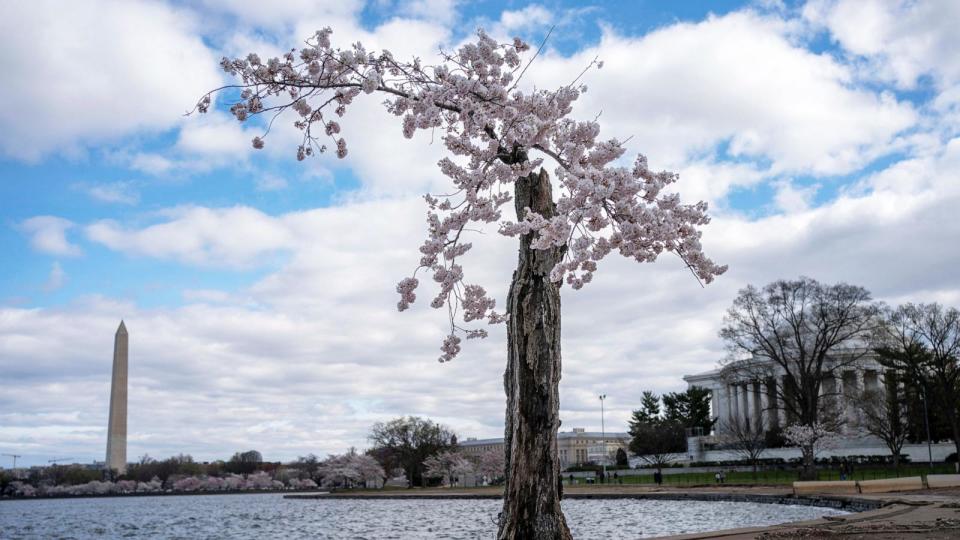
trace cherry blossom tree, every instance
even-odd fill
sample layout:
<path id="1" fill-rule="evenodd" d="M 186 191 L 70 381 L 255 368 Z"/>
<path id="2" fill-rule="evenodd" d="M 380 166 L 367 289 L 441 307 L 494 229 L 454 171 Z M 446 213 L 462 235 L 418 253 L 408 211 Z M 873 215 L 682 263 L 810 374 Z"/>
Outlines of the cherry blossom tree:
<path id="1" fill-rule="evenodd" d="M 298 489 L 302 490 L 309 489 L 313 489 L 317 488 L 316 482 L 311 479 L 301 479 L 293 478 L 288 481 L 289 486 L 294 489 Z"/>
<path id="2" fill-rule="evenodd" d="M 37 490 L 35 487 L 28 483 L 17 481 L 11 482 L 10 488 L 15 496 L 22 497 L 35 497 L 37 494 Z"/>
<path id="3" fill-rule="evenodd" d="M 241 475 L 232 474 L 224 478 L 225 484 L 225 489 L 230 490 L 239 490 L 245 488 L 245 480 Z"/>
<path id="4" fill-rule="evenodd" d="M 424 476 L 431 478 L 441 478 L 447 481 L 448 485 L 453 486 L 459 478 L 466 474 L 474 473 L 474 466 L 467 458 L 457 451 L 444 451 L 429 457 L 423 463 L 425 471 Z"/>
<path id="5" fill-rule="evenodd" d="M 136 492 L 156 492 L 162 490 L 162 483 L 158 477 L 154 476 L 149 482 L 137 482 Z"/>
<path id="6" fill-rule="evenodd" d="M 131 493 L 136 491 L 137 486 L 137 482 L 133 480 L 121 480 L 116 483 L 117 492 L 126 493 Z"/>
<path id="7" fill-rule="evenodd" d="M 591 281 L 600 261 L 614 251 L 638 262 L 653 262 L 664 252 L 678 255 L 696 277 L 707 283 L 725 270 L 702 253 L 699 227 L 708 223 L 706 203 L 681 204 L 679 196 L 665 189 L 678 180 L 675 172 L 653 172 L 642 154 L 628 166 L 623 141 L 599 139 L 599 123 L 570 119 L 574 102 L 587 90 L 579 75 L 557 90 L 538 89 L 523 77 L 536 55 L 520 38 L 501 44 L 480 30 L 477 39 L 441 56 L 436 65 L 400 60 L 388 51 L 370 52 L 359 43 L 340 49 L 331 44 L 332 29 L 324 28 L 311 37 L 304 47 L 265 61 L 256 54 L 221 61 L 222 68 L 240 81 L 201 97 L 196 109 L 207 113 L 219 93 L 239 122 L 265 116 L 264 133 L 252 139 L 253 148 L 264 148 L 275 119 L 288 112 L 303 136 L 296 150 L 298 160 L 329 151 L 344 159 L 349 151 L 339 123 L 356 99 L 377 93 L 388 113 L 398 117 L 404 137 L 411 138 L 418 129 L 432 132 L 450 153 L 437 164 L 452 185 L 447 193 L 426 195 L 428 231 L 415 271 L 397 285 L 401 312 L 415 302 L 420 273 L 428 275 L 438 287 L 429 305 L 448 312 L 450 326 L 441 348 L 440 362 L 453 360 L 461 350 L 462 338 L 484 338 L 488 332 L 479 324 L 507 322 L 508 360 L 504 380 L 507 402 L 505 433 L 506 488 L 497 537 L 530 539 L 571 538 L 560 507 L 556 480 L 560 470 L 556 449 L 560 369 L 560 286 L 565 283 L 578 290 Z M 496 302 L 481 284 L 468 281 L 462 261 L 471 250 L 468 233 L 487 224 L 498 224 L 500 234 L 520 239 L 519 259 L 503 312 L 496 311 Z M 550 161 L 561 192 L 554 198 L 545 160 Z M 504 218 L 503 207 L 512 201 L 517 218 Z M 601 61 L 593 61 L 586 69 L 603 67 Z"/>
<path id="8" fill-rule="evenodd" d="M 496 449 L 490 449 L 482 452 L 476 456 L 476 460 L 475 469 L 477 474 L 484 477 L 487 482 L 493 482 L 504 476 L 504 468 L 505 464 L 504 457 L 504 452 Z"/>
<path id="9" fill-rule="evenodd" d="M 348 453 L 341 455 L 332 455 L 318 465 L 317 474 L 322 477 L 322 485 L 326 487 L 343 486 L 347 487 L 357 484 L 365 486 L 371 481 L 376 482 L 379 487 L 387 476 L 384 470 L 373 457 L 363 454 L 359 454 L 352 448 Z"/>
<path id="10" fill-rule="evenodd" d="M 807 480 L 816 480 L 815 459 L 820 452 L 836 447 L 839 437 L 838 433 L 819 421 L 811 424 L 796 423 L 788 426 L 783 430 L 783 437 L 789 444 L 800 448 L 803 461 L 803 478 Z"/>
<path id="11" fill-rule="evenodd" d="M 204 490 L 205 486 L 204 482 L 200 478 L 189 476 L 177 480 L 173 482 L 172 489 L 175 491 L 183 491 L 188 492 Z"/>

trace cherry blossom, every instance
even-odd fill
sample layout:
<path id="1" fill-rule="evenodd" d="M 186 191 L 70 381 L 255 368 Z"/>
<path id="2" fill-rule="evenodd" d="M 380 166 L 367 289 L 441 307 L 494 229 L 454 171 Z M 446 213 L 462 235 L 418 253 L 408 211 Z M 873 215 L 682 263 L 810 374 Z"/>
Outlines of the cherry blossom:
<path id="1" fill-rule="evenodd" d="M 324 487 L 349 486 L 356 484 L 364 485 L 371 480 L 381 486 L 386 476 L 381 465 L 371 456 L 357 453 L 352 449 L 348 453 L 341 455 L 332 455 L 320 463 L 316 473 L 323 478 L 321 482 Z"/>
<path id="2" fill-rule="evenodd" d="M 493 223 L 505 237 L 535 233 L 534 249 L 565 248 L 565 257 L 552 269 L 551 280 L 578 290 L 591 282 L 600 261 L 614 251 L 638 262 L 654 262 L 663 252 L 678 255 L 697 278 L 707 283 L 726 270 L 703 254 L 700 228 L 709 222 L 706 203 L 682 204 L 677 194 L 664 191 L 679 178 L 674 172 L 651 170 L 642 154 L 626 166 L 624 142 L 615 139 L 601 140 L 599 123 L 570 118 L 574 103 L 587 89 L 578 79 L 556 90 L 527 89 L 520 84 L 527 69 L 536 56 L 520 38 L 501 44 L 480 30 L 473 41 L 452 52 L 442 52 L 439 64 L 426 66 L 419 59 L 400 61 L 390 51 L 370 52 L 360 43 L 337 49 L 331 43 L 332 30 L 325 27 L 308 40 L 305 47 L 265 61 L 255 54 L 221 61 L 222 69 L 240 81 L 202 96 L 195 110 L 208 112 L 214 94 L 221 94 L 234 117 L 241 123 L 264 115 L 263 134 L 253 138 L 253 147 L 261 150 L 275 120 L 286 111 L 303 136 L 295 155 L 301 160 L 333 149 L 340 159 L 349 155 L 338 119 L 345 116 L 356 98 L 379 94 L 388 113 L 398 117 L 402 135 L 410 139 L 418 130 L 429 131 L 451 154 L 438 162 L 439 170 L 453 183 L 448 193 L 426 195 L 428 234 L 420 248 L 421 258 L 413 274 L 398 284 L 398 309 L 405 310 L 416 300 L 417 273 L 429 273 L 439 289 L 429 305 L 449 311 L 450 331 L 443 343 L 441 361 L 451 360 L 460 350 L 458 334 L 483 338 L 487 332 L 461 324 L 505 321 L 485 288 L 468 281 L 461 260 L 472 250 L 465 234 Z M 549 162 L 561 186 L 556 216 L 549 220 L 527 208 L 515 221 L 502 215 L 503 206 L 511 201 L 513 182 Z M 594 60 L 587 68 L 602 68 L 602 61 Z"/>
<path id="3" fill-rule="evenodd" d="M 429 478 L 441 478 L 449 485 L 454 485 L 458 478 L 467 474 L 474 473 L 475 465 L 458 451 L 443 451 L 424 460 L 424 475 Z"/>

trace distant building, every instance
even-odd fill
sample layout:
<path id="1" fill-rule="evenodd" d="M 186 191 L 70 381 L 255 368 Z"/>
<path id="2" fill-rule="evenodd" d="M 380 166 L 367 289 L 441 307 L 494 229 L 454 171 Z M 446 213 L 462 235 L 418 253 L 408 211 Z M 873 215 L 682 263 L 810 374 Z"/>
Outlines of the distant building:
<path id="1" fill-rule="evenodd" d="M 750 374 L 743 374 L 734 369 L 719 369 L 682 377 L 689 387 L 696 386 L 703 387 L 711 392 L 711 416 L 717 420 L 714 426 L 714 435 L 721 436 L 727 435 L 727 427 L 736 421 L 748 426 L 760 425 L 766 430 L 785 427 L 796 421 L 782 402 L 783 393 L 781 389 L 786 383 L 784 370 L 771 361 L 766 361 L 767 368 L 762 370 L 754 368 Z M 861 437 L 865 435 L 857 430 L 857 398 L 865 390 L 883 391 L 883 368 L 870 354 L 855 363 L 838 367 L 834 377 L 827 378 L 820 390 L 821 395 L 839 397 L 840 413 L 844 421 L 843 434 L 852 437 Z M 763 377 L 755 376 L 762 371 Z M 754 364 L 760 363 L 753 359 Z"/>
<path id="2" fill-rule="evenodd" d="M 783 369 L 771 361 L 754 359 L 752 369 L 737 369 L 736 365 L 682 377 L 689 387 L 698 386 L 711 391 L 711 417 L 716 420 L 711 433 L 688 433 L 686 453 L 675 456 L 676 462 L 725 461 L 741 459 L 740 455 L 727 448 L 734 437 L 730 430 L 731 425 L 758 426 L 765 431 L 780 429 L 797 422 L 783 402 L 783 389 L 787 383 Z M 864 432 L 858 424 L 859 408 L 858 399 L 863 391 L 884 391 L 884 373 L 885 369 L 871 353 L 867 352 L 855 362 L 836 364 L 837 358 L 827 358 L 827 368 L 833 368 L 833 376 L 825 379 L 820 389 L 821 398 L 833 400 L 840 420 L 839 437 L 832 447 L 822 452 L 818 457 L 889 455 L 889 450 L 879 439 Z M 902 451 L 912 462 L 943 461 L 954 449 L 953 442 L 936 444 L 905 444 Z M 796 459 L 801 455 L 797 447 L 768 448 L 762 456 L 766 458 Z"/>
<path id="3" fill-rule="evenodd" d="M 576 428 L 568 432 L 558 432 L 557 437 L 557 448 L 561 467 L 567 467 L 591 462 L 600 463 L 607 456 L 607 463 L 613 463 L 618 449 L 628 450 L 630 438 L 629 434 L 618 432 L 588 432 L 583 428 Z M 503 438 L 478 439 L 474 438 L 468 438 L 458 443 L 461 449 L 467 456 L 476 455 L 489 450 L 503 451 L 504 442 Z"/>

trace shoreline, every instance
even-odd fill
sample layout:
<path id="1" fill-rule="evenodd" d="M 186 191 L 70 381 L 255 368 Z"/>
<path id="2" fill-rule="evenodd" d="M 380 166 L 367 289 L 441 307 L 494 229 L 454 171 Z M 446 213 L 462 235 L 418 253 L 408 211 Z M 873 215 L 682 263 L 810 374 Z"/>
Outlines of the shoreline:
<path id="1" fill-rule="evenodd" d="M 243 495 L 266 494 L 290 494 L 313 493 L 317 490 L 222 490 L 220 491 L 193 491 L 171 492 L 142 492 L 98 494 L 80 494 L 74 495 L 68 494 L 46 495 L 40 495 L 32 497 L 0 497 L 0 502 L 9 501 L 40 500 L 67 499 L 110 498 L 165 496 L 196 496 L 219 495 Z"/>
<path id="2" fill-rule="evenodd" d="M 858 513 L 882 508 L 886 503 L 878 500 L 826 495 L 796 496 L 791 493 L 777 494 L 723 493 L 696 492 L 682 493 L 675 492 L 659 493 L 602 492 L 600 493 L 572 493 L 564 495 L 563 500 L 611 500 L 622 499 L 719 502 L 746 502 L 750 503 L 821 507 Z M 357 493 L 315 492 L 317 493 L 284 494 L 283 499 L 299 500 L 348 499 L 392 500 L 501 500 L 503 495 L 488 493 L 417 493 L 403 494 L 373 493 L 369 494 Z"/>

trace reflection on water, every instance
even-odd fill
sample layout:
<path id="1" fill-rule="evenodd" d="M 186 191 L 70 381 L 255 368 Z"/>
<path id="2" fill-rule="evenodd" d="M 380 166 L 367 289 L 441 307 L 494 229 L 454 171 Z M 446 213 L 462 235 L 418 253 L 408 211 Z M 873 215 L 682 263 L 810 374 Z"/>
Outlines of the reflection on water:
<path id="1" fill-rule="evenodd" d="M 495 537 L 495 519 L 502 502 L 494 500 L 284 500 L 280 494 L 255 494 L 251 495 L 220 495 L 0 501 L 0 538 L 21 539 L 222 539 L 470 539 Z M 575 538 L 628 539 L 798 521 L 845 513 L 837 510 L 811 507 L 730 502 L 668 501 L 618 499 L 614 500 L 566 500 L 562 505 Z"/>

